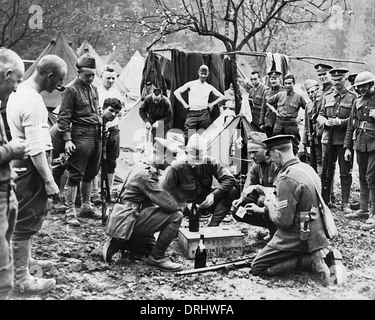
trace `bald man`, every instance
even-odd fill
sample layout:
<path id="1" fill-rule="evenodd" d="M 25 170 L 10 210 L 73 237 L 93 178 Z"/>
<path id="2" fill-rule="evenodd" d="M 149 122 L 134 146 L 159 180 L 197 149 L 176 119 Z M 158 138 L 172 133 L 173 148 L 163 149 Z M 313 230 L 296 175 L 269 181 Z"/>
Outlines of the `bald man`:
<path id="1" fill-rule="evenodd" d="M 37 265 L 42 272 L 52 268 L 52 263 L 48 261 L 36 261 L 30 257 L 32 238 L 41 228 L 47 212 L 46 207 L 48 198 L 58 194 L 59 189 L 54 180 L 50 166 L 52 146 L 48 122 L 48 112 L 41 95 L 42 91 L 52 92 L 56 89 L 60 89 L 67 72 L 67 65 L 62 59 L 55 55 L 46 55 L 38 62 L 36 70 L 32 76 L 20 85 L 18 90 L 9 97 L 7 111 L 7 118 L 12 137 L 21 141 L 27 141 L 31 150 L 27 159 L 14 161 L 14 168 L 17 174 L 15 181 L 17 187 L 16 192 L 19 203 L 17 221 L 12 238 L 15 275 L 14 291 L 20 294 L 37 294 L 47 292 L 55 287 L 55 279 L 34 278 L 28 271 L 29 262 Z"/>
<path id="2" fill-rule="evenodd" d="M 27 151 L 25 148 L 26 144 L 16 140 L 8 142 L 2 117 L 0 117 L 0 300 L 5 300 L 13 288 L 13 261 L 10 252 L 10 241 L 16 222 L 18 207 L 18 202 L 14 190 L 14 185 L 11 165 L 10 161 L 16 159 L 22 159 L 25 155 Z M 0 47 L 0 104 L 6 101 L 11 93 L 16 91 L 19 83 L 22 81 L 24 73 L 24 65 L 21 59 L 14 51 Z"/>

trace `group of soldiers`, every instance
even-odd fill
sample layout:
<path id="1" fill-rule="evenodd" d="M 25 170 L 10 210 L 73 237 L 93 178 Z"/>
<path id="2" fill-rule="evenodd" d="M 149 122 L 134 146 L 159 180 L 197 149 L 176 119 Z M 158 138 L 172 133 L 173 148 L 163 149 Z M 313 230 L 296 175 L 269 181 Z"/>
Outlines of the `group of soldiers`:
<path id="1" fill-rule="evenodd" d="M 166 256 L 167 249 L 175 238 L 184 216 L 188 216 L 192 204 L 198 205 L 200 216 L 211 217 L 208 227 L 218 226 L 229 213 L 238 221 L 267 228 L 269 232 L 265 248 L 260 251 L 252 264 L 253 275 L 276 275 L 299 268 L 319 272 L 325 285 L 331 277 L 330 266 L 335 266 L 342 271 L 340 281 L 345 281 L 341 253 L 331 246 L 324 230 L 317 192 L 321 192 L 320 177 L 311 166 L 301 162 L 296 156 L 296 148 L 300 141 L 298 125 L 304 120 L 298 117 L 299 108 L 312 107 L 306 114 L 314 119 L 315 134 L 309 134 L 306 143 L 321 145 L 322 165 L 326 160 L 325 149 L 333 160 L 328 163 L 333 167 L 338 157 L 342 190 L 342 208 L 348 218 L 368 218 L 362 229 L 367 230 L 375 229 L 375 190 L 372 185 L 373 170 L 372 129 L 375 118 L 373 103 L 375 77 L 368 71 L 357 75 L 354 83 L 357 93 L 346 88 L 345 83 L 348 70 L 320 64 L 316 66 L 322 85 L 310 81 L 306 86 L 311 101 L 308 105 L 301 96 L 294 91 L 295 77 L 291 74 L 283 76 L 285 91 L 281 85 L 281 73 L 273 71 L 269 74 L 273 88 L 267 89 L 259 82 L 259 73 L 253 72 L 251 80 L 254 94 L 250 94 L 253 118 L 265 132 L 253 132 L 249 135 L 247 148 L 253 164 L 249 171 L 244 188 L 241 193 L 232 173 L 216 159 L 207 154 L 207 144 L 199 133 L 189 134 L 191 129 L 201 125 L 201 116 L 225 98 L 207 84 L 208 66 L 202 66 L 198 72 L 199 78 L 176 90 L 177 99 L 185 91 L 203 93 L 189 102 L 182 101 L 188 112 L 188 125 L 185 129 L 186 146 L 182 149 L 164 138 L 155 137 L 153 147 L 148 157 L 131 167 L 123 179 L 123 186 L 105 225 L 106 240 L 103 246 L 103 259 L 110 264 L 117 252 L 127 251 L 145 255 L 147 264 L 165 271 L 179 271 L 184 267 Z M 62 85 L 67 72 L 66 62 L 54 55 L 47 55 L 39 61 L 35 73 L 23 83 L 24 65 L 16 53 L 7 49 L 0 49 L 0 100 L 6 102 L 6 113 L 12 139 L 8 142 L 1 122 L 0 212 L 1 226 L 0 296 L 4 299 L 12 289 L 22 294 L 36 294 L 53 290 L 55 279 L 34 278 L 29 272 L 30 265 L 34 264 L 47 271 L 53 264 L 46 260 L 36 260 L 31 257 L 32 238 L 41 228 L 47 213 L 48 198 L 57 196 L 64 188 L 65 202 L 65 222 L 71 226 L 80 226 L 78 217 L 100 219 L 101 215 L 95 209 L 92 199 L 92 189 L 100 168 L 102 145 L 101 134 L 107 130 L 113 132 L 114 152 L 112 161 L 118 158 L 118 128 L 116 120 L 121 103 L 105 85 L 105 94 L 100 94 L 93 82 L 96 71 L 95 59 L 87 54 L 77 60 L 77 78 L 66 87 Z M 48 113 L 40 92 L 63 91 L 55 133 L 61 149 L 55 145 L 48 123 Z M 356 152 L 360 172 L 361 208 L 355 212 L 349 212 L 348 205 L 350 191 L 353 148 Z M 68 181 L 61 183 L 51 169 L 51 159 L 62 150 L 69 156 L 66 168 Z M 152 126 L 146 105 L 150 103 L 155 110 L 165 100 L 158 88 L 145 97 L 143 120 Z M 114 80 L 113 69 L 103 70 L 103 82 Z M 208 105 L 208 97 L 211 92 L 217 93 L 217 99 Z M 81 200 L 79 216 L 76 211 L 76 199 L 79 193 Z M 112 124 L 112 131 L 104 125 L 103 116 Z M 245 207 L 245 214 L 239 214 L 241 205 Z M 111 166 L 111 182 L 116 165 Z M 318 131 L 321 126 L 323 130 L 320 140 Z M 308 236 L 301 238 L 302 228 Z M 165 110 L 171 109 L 166 101 Z M 13 169 L 17 174 L 13 181 Z"/>
<path id="2" fill-rule="evenodd" d="M 365 71 L 358 74 L 350 74 L 348 69 L 340 67 L 333 67 L 327 64 L 320 63 L 314 66 L 319 80 L 308 79 L 303 83 L 309 99 L 306 103 L 299 94 L 288 92 L 289 80 L 294 78 L 290 75 L 284 76 L 284 88 L 282 85 L 281 72 L 273 71 L 268 72 L 271 88 L 259 82 L 259 72 L 253 72 L 250 78 L 253 87 L 249 91 L 250 104 L 252 111 L 253 121 L 270 137 L 280 134 L 292 134 L 296 153 L 301 142 L 305 149 L 310 148 L 310 154 L 311 158 L 307 157 L 309 162 L 317 171 L 322 181 L 323 188 L 322 192 L 324 200 L 331 206 L 338 203 L 333 191 L 336 164 L 338 162 L 341 191 L 341 201 L 340 208 L 347 219 L 367 219 L 363 225 L 361 230 L 370 230 L 375 228 L 373 217 L 375 211 L 368 206 L 375 200 L 371 192 L 372 186 L 371 153 L 372 147 L 371 136 L 373 117 L 371 99 L 374 76 L 371 72 Z M 354 212 L 350 205 L 350 196 L 352 181 L 352 173 L 354 152 L 355 150 L 359 169 L 360 195 L 360 208 Z M 298 124 L 305 120 L 301 141 Z M 298 116 L 299 107 L 305 109 L 305 114 L 303 118 Z"/>

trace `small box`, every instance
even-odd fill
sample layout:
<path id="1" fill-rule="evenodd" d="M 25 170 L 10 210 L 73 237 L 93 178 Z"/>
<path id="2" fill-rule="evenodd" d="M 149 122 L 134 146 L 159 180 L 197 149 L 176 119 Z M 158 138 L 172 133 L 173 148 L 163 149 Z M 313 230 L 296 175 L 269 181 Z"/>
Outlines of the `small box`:
<path id="1" fill-rule="evenodd" d="M 243 244 L 244 234 L 237 230 L 224 226 L 220 226 L 216 227 L 208 227 L 202 228 L 197 232 L 191 232 L 186 228 L 180 228 L 178 235 L 178 242 L 185 256 L 189 259 L 194 259 L 196 250 L 198 246 L 200 235 L 204 234 L 204 241 L 207 251 L 208 257 L 213 257 L 224 256 L 227 254 L 243 255 L 244 244 Z"/>

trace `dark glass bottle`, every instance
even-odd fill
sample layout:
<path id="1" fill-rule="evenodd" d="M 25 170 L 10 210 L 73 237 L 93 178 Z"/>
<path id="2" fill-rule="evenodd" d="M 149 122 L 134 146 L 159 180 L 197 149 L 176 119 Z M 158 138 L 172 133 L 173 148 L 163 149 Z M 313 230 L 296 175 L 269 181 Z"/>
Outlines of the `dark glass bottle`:
<path id="1" fill-rule="evenodd" d="M 195 263 L 194 268 L 201 268 L 206 267 L 207 254 L 207 250 L 204 244 L 204 235 L 202 234 L 201 233 L 199 243 L 195 253 Z"/>
<path id="2" fill-rule="evenodd" d="M 192 232 L 198 232 L 199 230 L 199 213 L 197 209 L 196 203 L 192 203 L 192 205 L 189 216 L 189 231 Z"/>

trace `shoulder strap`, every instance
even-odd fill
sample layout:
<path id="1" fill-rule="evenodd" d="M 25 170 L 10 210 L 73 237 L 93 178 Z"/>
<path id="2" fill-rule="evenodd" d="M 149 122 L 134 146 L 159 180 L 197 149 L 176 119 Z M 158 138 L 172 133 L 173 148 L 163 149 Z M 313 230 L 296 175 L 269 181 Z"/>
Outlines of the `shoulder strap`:
<path id="1" fill-rule="evenodd" d="M 315 188 L 317 195 L 318 193 L 318 198 L 320 202 L 320 203 L 325 204 L 324 199 L 323 199 L 321 194 L 316 184 L 310 176 L 305 173 L 307 172 L 305 172 L 301 169 L 297 167 L 294 167 L 294 169 L 296 169 L 302 173 L 307 177 L 308 177 L 313 184 Z"/>

